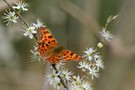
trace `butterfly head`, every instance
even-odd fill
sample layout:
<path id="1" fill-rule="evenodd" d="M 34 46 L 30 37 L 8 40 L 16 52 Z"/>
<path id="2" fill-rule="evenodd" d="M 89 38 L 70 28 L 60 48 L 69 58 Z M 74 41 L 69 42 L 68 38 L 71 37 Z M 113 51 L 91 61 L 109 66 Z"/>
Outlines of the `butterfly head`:
<path id="1" fill-rule="evenodd" d="M 46 29 L 46 27 L 43 27 L 43 26 L 39 28 L 39 30 L 41 33 L 45 31 Z"/>

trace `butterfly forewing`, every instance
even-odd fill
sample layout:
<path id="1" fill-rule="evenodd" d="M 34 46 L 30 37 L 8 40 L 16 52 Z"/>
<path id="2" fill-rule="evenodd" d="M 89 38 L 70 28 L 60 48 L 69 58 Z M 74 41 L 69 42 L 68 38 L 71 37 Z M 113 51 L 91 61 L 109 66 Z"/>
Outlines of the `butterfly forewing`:
<path id="1" fill-rule="evenodd" d="M 39 30 L 41 34 L 40 33 L 40 37 L 38 43 L 39 43 L 38 46 L 38 50 L 42 57 L 43 56 L 44 56 L 46 52 L 50 50 L 52 48 L 56 46 L 58 46 L 58 44 L 54 37 L 53 37 L 51 33 L 49 33 L 47 29 L 44 27 L 40 27 Z"/>

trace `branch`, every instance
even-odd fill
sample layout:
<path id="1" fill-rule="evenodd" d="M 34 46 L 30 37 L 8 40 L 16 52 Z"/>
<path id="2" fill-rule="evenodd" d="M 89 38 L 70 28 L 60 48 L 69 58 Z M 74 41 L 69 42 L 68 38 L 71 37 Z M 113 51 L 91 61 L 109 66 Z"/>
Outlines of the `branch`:
<path id="1" fill-rule="evenodd" d="M 68 87 L 60 75 L 58 75 L 58 77 L 60 80 L 60 81 L 64 87 L 68 90 Z M 53 69 L 57 72 L 55 73 L 58 73 L 58 71 L 56 67 L 56 64 L 52 64 Z"/>
<path id="2" fill-rule="evenodd" d="M 30 27 L 29 26 L 25 19 L 14 9 L 12 7 L 6 0 L 2 0 L 15 12 L 18 17 L 19 15 L 19 17 L 26 27 Z M 36 43 L 38 39 L 36 35 L 34 33 L 33 35 L 36 40 Z"/>

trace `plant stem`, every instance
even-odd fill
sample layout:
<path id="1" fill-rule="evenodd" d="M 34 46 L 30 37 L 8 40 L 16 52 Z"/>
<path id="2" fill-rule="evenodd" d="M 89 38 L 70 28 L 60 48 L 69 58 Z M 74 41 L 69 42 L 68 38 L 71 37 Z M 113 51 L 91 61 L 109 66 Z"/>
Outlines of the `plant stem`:
<path id="1" fill-rule="evenodd" d="M 29 27 L 29 26 L 22 16 L 14 9 L 12 7 L 6 0 L 3 0 L 12 10 L 16 13 L 26 26 Z"/>
<path id="2" fill-rule="evenodd" d="M 6 0 L 2 0 L 17 14 L 18 17 L 19 15 L 19 17 L 26 27 L 28 28 L 30 26 L 28 24 L 22 16 L 14 9 L 12 7 Z M 35 37 L 37 43 L 38 38 L 37 38 L 36 34 L 33 34 L 34 38 Z"/>
<path id="3" fill-rule="evenodd" d="M 60 75 L 58 75 L 58 77 L 60 80 L 60 81 L 64 87 L 68 90 L 68 87 Z M 58 72 L 58 71 L 56 67 L 56 64 L 52 64 L 52 66 L 56 72 L 57 74 Z"/>

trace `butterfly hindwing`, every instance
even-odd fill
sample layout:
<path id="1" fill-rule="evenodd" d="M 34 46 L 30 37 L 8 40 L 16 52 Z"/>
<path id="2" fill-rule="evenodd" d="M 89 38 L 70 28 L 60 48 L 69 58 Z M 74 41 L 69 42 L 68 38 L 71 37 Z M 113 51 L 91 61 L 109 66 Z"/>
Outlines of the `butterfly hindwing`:
<path id="1" fill-rule="evenodd" d="M 59 54 L 58 54 L 53 57 L 47 59 L 47 61 L 48 61 L 53 64 L 58 63 L 61 59 L 62 56 Z"/>
<path id="2" fill-rule="evenodd" d="M 60 61 L 61 60 L 67 61 L 71 60 L 78 61 L 82 58 L 81 57 L 75 53 L 74 53 L 69 50 L 64 50 L 59 54 L 57 54 L 53 57 L 47 59 L 47 61 L 49 61 L 51 63 L 56 63 Z"/>
<path id="3" fill-rule="evenodd" d="M 75 53 L 74 53 L 69 50 L 63 50 L 62 52 L 62 56 L 64 59 L 64 61 L 72 60 L 79 61 L 81 57 Z"/>

